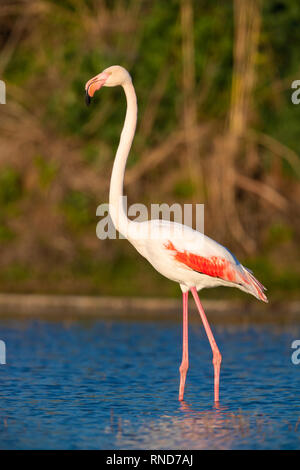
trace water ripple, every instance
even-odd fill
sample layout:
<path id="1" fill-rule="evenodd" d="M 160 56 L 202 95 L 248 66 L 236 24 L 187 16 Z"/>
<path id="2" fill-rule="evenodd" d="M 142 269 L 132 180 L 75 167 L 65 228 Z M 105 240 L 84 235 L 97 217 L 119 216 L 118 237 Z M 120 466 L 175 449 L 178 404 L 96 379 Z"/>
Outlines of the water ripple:
<path id="1" fill-rule="evenodd" d="M 5 449 L 199 449 L 273 449 L 298 449 L 300 445 L 300 408 L 299 389 L 300 367 L 291 363 L 291 341 L 300 338 L 299 325 L 293 328 L 217 326 L 215 335 L 223 356 L 221 376 L 220 404 L 217 408 L 213 403 L 213 374 L 210 348 L 200 323 L 190 326 L 190 366 L 186 388 L 185 402 L 179 403 L 177 399 L 179 380 L 178 368 L 181 357 L 181 325 L 165 323 L 145 323 L 96 321 L 91 324 L 36 321 L 12 321 L 0 322 L 0 336 L 7 344 L 7 364 L 0 366 L 1 385 L 0 390 L 0 448 Z"/>

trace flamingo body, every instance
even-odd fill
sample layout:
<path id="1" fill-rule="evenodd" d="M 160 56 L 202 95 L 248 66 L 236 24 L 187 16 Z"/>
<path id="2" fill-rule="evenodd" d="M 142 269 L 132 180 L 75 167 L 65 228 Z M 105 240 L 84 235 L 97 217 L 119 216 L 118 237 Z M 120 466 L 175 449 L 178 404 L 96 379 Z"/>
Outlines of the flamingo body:
<path id="1" fill-rule="evenodd" d="M 264 293 L 265 288 L 252 274 L 248 269 L 244 267 L 228 249 L 207 236 L 187 226 L 163 220 L 153 220 L 139 223 L 139 239 L 134 239 L 134 235 L 128 238 L 135 247 L 153 266 L 156 270 L 169 279 L 179 283 L 183 292 L 189 291 L 194 286 L 198 291 L 204 288 L 223 286 L 237 287 L 241 290 L 251 294 L 260 300 L 268 301 Z"/>

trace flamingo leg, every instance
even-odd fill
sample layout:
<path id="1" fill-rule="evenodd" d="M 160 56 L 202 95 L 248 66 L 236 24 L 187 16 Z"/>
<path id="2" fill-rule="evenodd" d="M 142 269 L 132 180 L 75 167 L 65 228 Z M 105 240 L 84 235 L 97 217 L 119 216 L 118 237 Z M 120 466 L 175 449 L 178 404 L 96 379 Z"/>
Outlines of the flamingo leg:
<path id="1" fill-rule="evenodd" d="M 215 340 L 207 319 L 201 303 L 196 289 L 194 286 L 191 290 L 193 296 L 196 304 L 204 326 L 208 339 L 210 343 L 213 354 L 214 378 L 214 396 L 215 402 L 219 402 L 219 391 L 220 369 L 222 357 Z"/>
<path id="2" fill-rule="evenodd" d="M 182 360 L 181 364 L 179 368 L 180 374 L 179 400 L 179 401 L 183 401 L 184 392 L 186 377 L 187 372 L 189 364 L 188 357 L 188 291 L 183 294 L 183 343 Z"/>

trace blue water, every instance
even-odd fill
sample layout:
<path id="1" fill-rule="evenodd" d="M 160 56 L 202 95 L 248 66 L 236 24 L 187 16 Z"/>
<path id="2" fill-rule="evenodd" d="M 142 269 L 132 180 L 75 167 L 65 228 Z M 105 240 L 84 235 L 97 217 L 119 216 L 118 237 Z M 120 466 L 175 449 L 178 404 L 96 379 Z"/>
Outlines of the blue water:
<path id="1" fill-rule="evenodd" d="M 291 341 L 300 338 L 300 326 L 281 327 L 277 326 L 217 326 L 213 327 L 223 358 L 221 373 L 220 406 L 216 408 L 213 403 L 213 379 L 210 347 L 200 322 L 190 325 L 190 365 L 186 387 L 185 402 L 179 403 L 177 399 L 179 380 L 178 368 L 181 360 L 181 324 L 164 322 L 117 322 L 101 321 L 88 322 L 0 321 L 0 339 L 5 341 L 7 349 L 7 365 L 0 365 L 0 449 L 243 449 L 300 449 L 300 367 L 291 363 Z"/>

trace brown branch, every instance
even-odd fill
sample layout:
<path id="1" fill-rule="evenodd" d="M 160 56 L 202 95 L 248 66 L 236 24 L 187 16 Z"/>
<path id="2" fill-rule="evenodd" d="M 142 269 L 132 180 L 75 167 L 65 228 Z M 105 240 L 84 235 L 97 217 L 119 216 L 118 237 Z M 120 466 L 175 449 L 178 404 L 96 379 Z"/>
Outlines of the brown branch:
<path id="1" fill-rule="evenodd" d="M 247 133 L 247 137 L 255 141 L 271 151 L 271 152 L 280 157 L 286 160 L 294 170 L 298 177 L 300 177 L 300 158 L 298 154 L 291 149 L 280 142 L 273 137 L 269 135 L 252 130 Z"/>
<path id="2" fill-rule="evenodd" d="M 16 49 L 24 31 L 28 24 L 31 19 L 30 16 L 23 13 L 18 16 L 15 22 L 15 24 L 9 37 L 7 41 L 2 49 L 0 57 L 0 73 L 2 76 L 15 50 Z"/>
<path id="3" fill-rule="evenodd" d="M 235 184 L 242 189 L 253 193 L 266 200 L 270 204 L 280 210 L 286 210 L 289 201 L 276 191 L 276 190 L 265 183 L 257 180 L 252 179 L 246 176 L 239 173 L 235 172 L 234 177 Z"/>
<path id="4" fill-rule="evenodd" d="M 199 140 L 191 138 L 191 134 L 197 125 L 197 102 L 195 90 L 195 59 L 194 36 L 194 19 L 193 4 L 192 0 L 181 0 L 181 8 L 180 12 L 182 37 L 182 59 L 183 71 L 182 76 L 183 106 L 183 124 L 185 132 L 185 144 L 187 152 L 186 154 L 185 163 L 187 162 L 190 176 L 198 191 L 197 198 L 201 197 L 203 188 L 203 179 L 201 167 L 199 163 Z"/>
<path id="5" fill-rule="evenodd" d="M 167 67 L 162 70 L 159 74 L 154 86 L 150 91 L 146 108 L 143 114 L 139 130 L 140 135 L 145 139 L 150 135 L 154 124 L 160 102 L 165 91 L 165 90 L 169 76 L 169 68 Z"/>
<path id="6" fill-rule="evenodd" d="M 176 129 L 164 142 L 153 149 L 145 153 L 140 162 L 136 164 L 133 168 L 128 169 L 125 178 L 125 184 L 126 186 L 133 183 L 138 179 L 145 173 L 155 166 L 158 165 L 173 153 L 179 145 L 185 142 L 186 136 L 185 130 L 180 130 Z M 189 138 L 193 140 L 200 139 L 207 130 L 208 126 L 200 126 L 193 129 L 193 133 L 190 133 Z"/>

